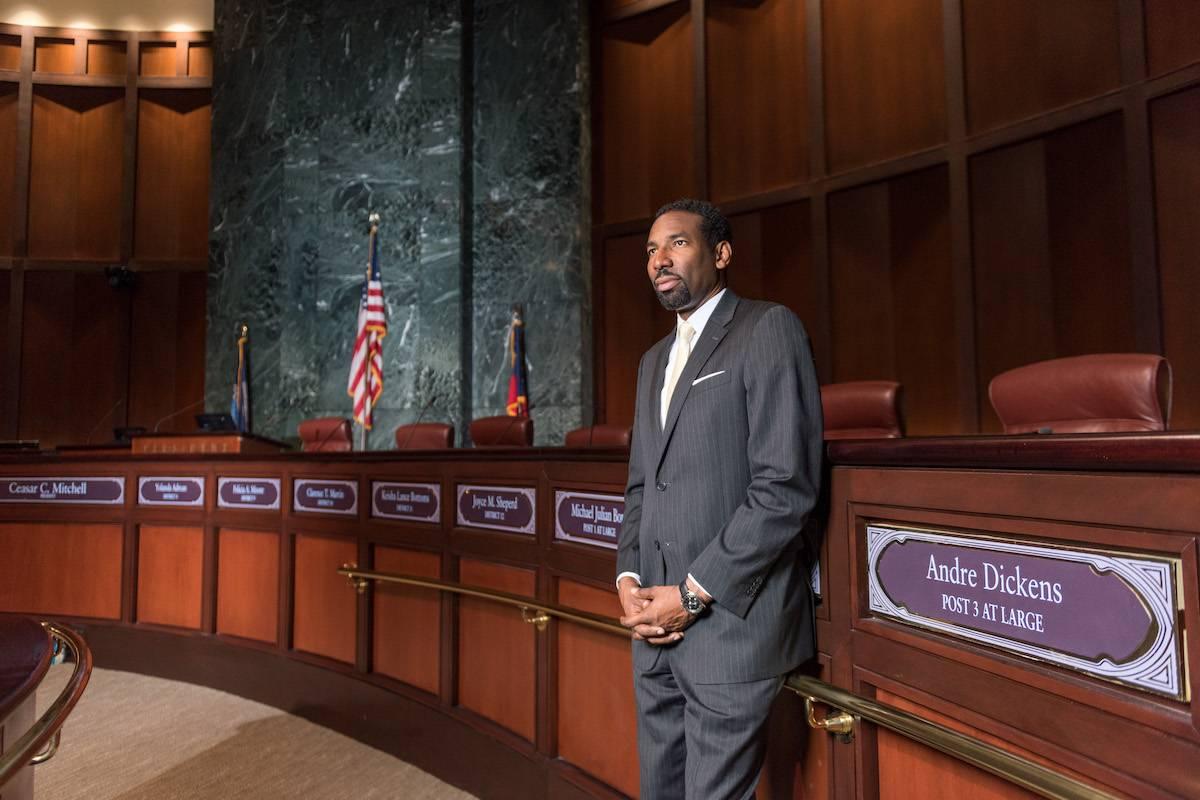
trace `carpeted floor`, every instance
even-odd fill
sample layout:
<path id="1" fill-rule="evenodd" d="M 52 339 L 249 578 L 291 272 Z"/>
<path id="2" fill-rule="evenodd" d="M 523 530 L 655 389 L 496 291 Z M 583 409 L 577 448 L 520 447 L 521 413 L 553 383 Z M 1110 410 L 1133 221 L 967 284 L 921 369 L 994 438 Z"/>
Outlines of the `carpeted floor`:
<path id="1" fill-rule="evenodd" d="M 342 735 L 276 709 L 215 690 L 124 672 L 95 669 L 86 691 L 66 723 L 58 755 L 35 770 L 35 800 L 189 800 L 205 798 L 291 799 L 400 798 L 407 800 L 470 800 L 471 796 L 398 759 Z M 49 705 L 69 676 L 71 665 L 55 666 L 37 694 L 39 713 Z"/>

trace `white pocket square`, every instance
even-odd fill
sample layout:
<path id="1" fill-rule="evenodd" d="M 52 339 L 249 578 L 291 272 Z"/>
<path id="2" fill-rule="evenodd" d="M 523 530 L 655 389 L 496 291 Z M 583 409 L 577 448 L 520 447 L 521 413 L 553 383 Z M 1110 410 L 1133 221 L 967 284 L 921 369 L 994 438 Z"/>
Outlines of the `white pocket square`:
<path id="1" fill-rule="evenodd" d="M 725 370 L 715 372 L 711 373 L 698 378 L 693 381 L 691 385 L 694 386 L 702 382 L 725 373 Z"/>

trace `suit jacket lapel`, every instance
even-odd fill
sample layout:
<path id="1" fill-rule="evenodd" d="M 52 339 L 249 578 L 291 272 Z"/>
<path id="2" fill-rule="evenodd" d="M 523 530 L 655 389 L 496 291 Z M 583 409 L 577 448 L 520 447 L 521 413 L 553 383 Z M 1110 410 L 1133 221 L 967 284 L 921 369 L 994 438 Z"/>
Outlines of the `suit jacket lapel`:
<path id="1" fill-rule="evenodd" d="M 716 348 L 727 334 L 739 299 L 732 291 L 727 289 L 705 326 L 703 331 L 694 347 L 680 376 L 669 405 L 667 419 L 662 431 L 662 436 L 657 462 L 660 464 L 683 406 L 692 387 L 692 382 L 697 376 Z M 660 392 L 665 378 L 660 376 L 657 382 Z M 665 372 L 665 361 L 663 365 L 661 372 Z"/>
<path id="2" fill-rule="evenodd" d="M 655 450 L 661 445 L 662 434 L 661 415 L 661 394 L 665 381 L 665 372 L 670 350 L 673 345 L 675 333 L 671 333 L 657 344 L 657 357 L 653 360 L 654 366 L 654 373 L 649 396 L 642 400 L 645 404 L 642 412 L 652 421 L 651 426 L 653 433 Z"/>

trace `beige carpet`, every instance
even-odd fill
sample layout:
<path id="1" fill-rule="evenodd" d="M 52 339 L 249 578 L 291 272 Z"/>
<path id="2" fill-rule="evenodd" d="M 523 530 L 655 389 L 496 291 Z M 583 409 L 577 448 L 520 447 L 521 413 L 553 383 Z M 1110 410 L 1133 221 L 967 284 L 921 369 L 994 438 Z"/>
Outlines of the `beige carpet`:
<path id="1" fill-rule="evenodd" d="M 215 690 L 124 672 L 95 669 L 87 689 L 66 723 L 59 752 L 50 762 L 35 769 L 35 800 L 186 800 L 204 798 L 304 798 L 308 800 L 355 798 L 403 798 L 407 800 L 469 800 L 471 796 L 398 759 L 342 735 L 276 709 Z M 55 666 L 37 694 L 39 712 L 48 706 L 69 676 L 71 665 Z"/>

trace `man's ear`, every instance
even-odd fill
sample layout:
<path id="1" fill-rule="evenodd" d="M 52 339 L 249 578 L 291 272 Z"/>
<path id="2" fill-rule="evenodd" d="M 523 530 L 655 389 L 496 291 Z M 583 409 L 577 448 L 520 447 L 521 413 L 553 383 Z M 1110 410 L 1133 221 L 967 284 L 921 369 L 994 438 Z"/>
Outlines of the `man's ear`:
<path id="1" fill-rule="evenodd" d="M 727 241 L 720 241 L 715 248 L 715 265 L 718 270 L 723 270 L 731 264 L 733 254 L 731 242 Z"/>

